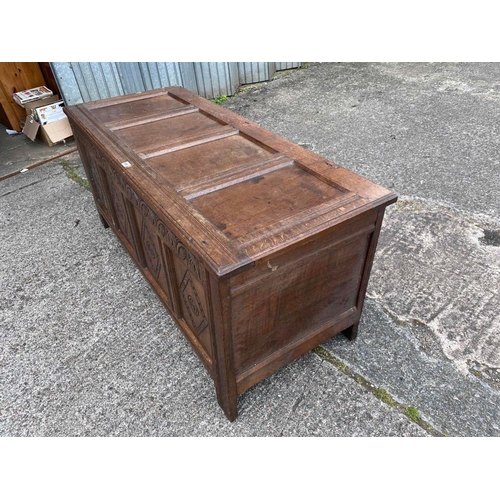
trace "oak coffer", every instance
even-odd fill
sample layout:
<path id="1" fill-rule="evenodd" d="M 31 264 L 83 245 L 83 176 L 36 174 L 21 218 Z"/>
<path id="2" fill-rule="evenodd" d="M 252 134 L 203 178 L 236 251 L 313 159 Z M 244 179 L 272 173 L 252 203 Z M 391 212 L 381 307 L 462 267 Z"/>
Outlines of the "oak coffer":
<path id="1" fill-rule="evenodd" d="M 341 331 L 353 340 L 356 334 L 385 207 L 397 200 L 395 195 L 382 187 L 264 129 L 246 119 L 178 86 L 65 107 L 103 225 L 111 227 L 177 324 L 214 380 L 218 401 L 230 421 L 237 417 L 237 395 Z"/>

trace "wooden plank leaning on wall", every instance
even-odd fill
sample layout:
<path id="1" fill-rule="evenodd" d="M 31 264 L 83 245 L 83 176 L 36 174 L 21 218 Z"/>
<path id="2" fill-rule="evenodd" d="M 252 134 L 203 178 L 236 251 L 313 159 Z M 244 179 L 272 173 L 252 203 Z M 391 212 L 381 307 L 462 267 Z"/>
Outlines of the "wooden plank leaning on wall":
<path id="1" fill-rule="evenodd" d="M 9 128 L 21 132 L 20 120 L 25 118 L 26 114 L 25 110 L 13 100 L 12 94 L 16 92 L 44 85 L 47 85 L 38 62 L 0 62 L 0 121 Z"/>

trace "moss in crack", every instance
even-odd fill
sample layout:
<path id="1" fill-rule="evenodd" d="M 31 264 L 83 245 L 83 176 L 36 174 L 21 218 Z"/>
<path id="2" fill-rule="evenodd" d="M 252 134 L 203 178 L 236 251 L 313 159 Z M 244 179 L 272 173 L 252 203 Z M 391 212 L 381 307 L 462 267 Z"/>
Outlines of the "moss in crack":
<path id="1" fill-rule="evenodd" d="M 408 326 L 408 321 L 401 319 L 398 318 L 394 316 L 392 316 L 392 318 L 393 322 L 400 326 L 404 326 L 402 327 Z"/>
<path id="2" fill-rule="evenodd" d="M 405 416 L 433 436 L 441 437 L 445 435 L 439 431 L 421 417 L 417 409 L 413 406 L 406 405 L 398 402 L 390 395 L 388 391 L 380 387 L 375 386 L 362 376 L 334 356 L 328 351 L 322 347 L 318 346 L 312 350 L 316 354 L 321 358 L 334 366 L 343 373 L 370 392 L 381 401 Z"/>
<path id="3" fill-rule="evenodd" d="M 60 163 L 68 178 L 74 181 L 86 189 L 90 191 L 90 185 L 88 181 L 76 173 L 76 166 L 70 164 L 68 160 L 65 159 L 60 161 Z"/>
<path id="4" fill-rule="evenodd" d="M 411 324 L 415 327 L 422 327 L 427 328 L 427 325 L 421 321 L 417 319 L 412 319 Z"/>
<path id="5" fill-rule="evenodd" d="M 233 98 L 246 93 L 257 88 L 256 85 L 243 85 L 245 86 L 240 86 L 236 92 L 232 95 L 231 96 L 223 95 L 219 97 L 210 100 L 216 104 L 221 104 Z"/>
<path id="6" fill-rule="evenodd" d="M 418 423 L 421 419 L 421 417 L 417 409 L 413 406 L 407 406 L 405 409 L 405 415 L 411 420 L 416 423 Z"/>
<path id="7" fill-rule="evenodd" d="M 314 352 L 323 359 L 324 359 L 331 363 L 332 364 L 343 373 L 347 373 L 348 371 L 348 367 L 342 362 L 333 357 L 328 351 L 320 346 L 318 346 L 312 351 Z"/>
<path id="8" fill-rule="evenodd" d="M 390 394 L 384 389 L 380 387 L 375 389 L 374 394 L 376 397 L 388 405 L 392 407 L 394 407 L 396 403 Z"/>

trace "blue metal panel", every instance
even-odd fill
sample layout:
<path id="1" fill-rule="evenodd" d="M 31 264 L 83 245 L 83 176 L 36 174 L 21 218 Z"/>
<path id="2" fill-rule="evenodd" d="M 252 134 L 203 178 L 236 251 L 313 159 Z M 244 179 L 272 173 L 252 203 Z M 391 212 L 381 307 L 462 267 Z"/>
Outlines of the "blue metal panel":
<path id="1" fill-rule="evenodd" d="M 99 63 L 77 62 L 71 64 L 79 88 L 83 99 L 86 102 L 124 94 L 123 93 L 123 88 L 119 78 L 116 63 Z"/>

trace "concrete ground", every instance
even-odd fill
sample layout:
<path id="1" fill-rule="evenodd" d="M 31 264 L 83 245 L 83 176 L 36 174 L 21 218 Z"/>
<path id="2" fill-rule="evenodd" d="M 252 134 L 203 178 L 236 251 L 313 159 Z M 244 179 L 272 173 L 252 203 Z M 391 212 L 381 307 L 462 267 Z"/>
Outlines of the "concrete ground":
<path id="1" fill-rule="evenodd" d="M 274 81 L 253 86 L 222 104 L 259 124 L 397 192 L 400 201 L 386 213 L 357 341 L 333 338 L 239 397 L 240 417 L 233 423 L 228 422 L 217 404 L 213 382 L 113 234 L 100 225 L 77 152 L 0 181 L 0 435 L 9 436 L 415 436 L 500 436 L 500 157 L 500 64 L 370 64 L 324 63 L 280 75 Z M 11 153 L 0 143 L 0 178 Z M 24 154 L 31 156 L 28 142 Z"/>
<path id="2" fill-rule="evenodd" d="M 57 144 L 52 147 L 48 147 L 40 140 L 32 141 L 23 134 L 11 135 L 6 133 L 7 127 L 0 123 L 0 181 L 15 173 L 17 173 L 26 168 L 54 157 L 62 154 L 75 147 L 74 141 L 69 140 L 64 144 Z"/>

